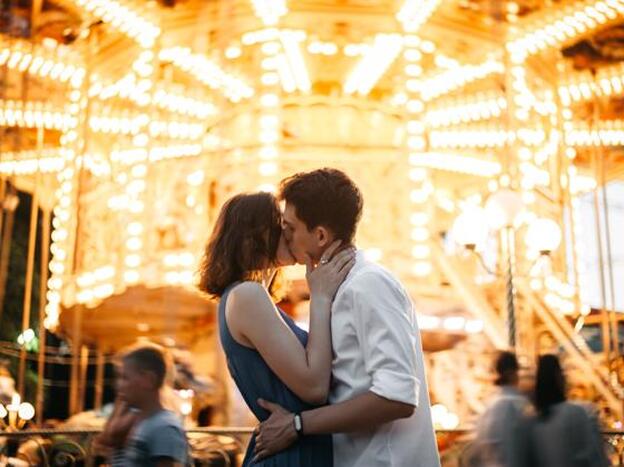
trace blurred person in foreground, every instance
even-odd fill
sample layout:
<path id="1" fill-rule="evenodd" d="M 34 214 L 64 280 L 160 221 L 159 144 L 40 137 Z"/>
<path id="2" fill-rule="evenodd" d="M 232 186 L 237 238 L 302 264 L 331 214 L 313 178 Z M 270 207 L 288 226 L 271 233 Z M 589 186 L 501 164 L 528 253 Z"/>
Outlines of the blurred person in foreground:
<path id="1" fill-rule="evenodd" d="M 597 421 L 590 416 L 587 409 L 580 404 L 567 402 L 565 392 L 565 378 L 558 357 L 554 355 L 544 355 L 539 358 L 534 398 L 537 414 L 532 424 L 531 442 L 532 446 L 533 465 L 537 467 L 602 467 L 610 465 L 604 451 L 599 428 Z"/>
<path id="2" fill-rule="evenodd" d="M 162 349 L 155 345 L 142 345 L 123 354 L 116 381 L 117 397 L 114 410 L 103 431 L 95 441 L 98 446 L 109 448 L 112 452 L 111 465 L 115 467 L 177 467 L 187 465 L 187 442 L 184 430 L 178 417 L 172 412 L 164 408 L 161 399 L 161 392 L 167 373 L 167 360 Z"/>
<path id="3" fill-rule="evenodd" d="M 515 353 L 504 351 L 499 354 L 495 363 L 496 377 L 495 384 L 501 388 L 477 423 L 477 435 L 474 447 L 475 452 L 471 464 L 486 467 L 522 467 L 530 465 L 527 452 L 529 431 L 530 401 L 519 391 L 519 366 Z"/>

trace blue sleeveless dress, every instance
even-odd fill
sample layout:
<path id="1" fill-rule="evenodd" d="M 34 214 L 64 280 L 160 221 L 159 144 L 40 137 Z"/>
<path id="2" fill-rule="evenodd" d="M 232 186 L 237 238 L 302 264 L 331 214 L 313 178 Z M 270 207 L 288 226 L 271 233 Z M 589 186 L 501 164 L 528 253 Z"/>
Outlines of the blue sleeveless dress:
<path id="1" fill-rule="evenodd" d="M 220 339 L 226 358 L 229 371 L 248 407 L 259 421 L 265 421 L 270 414 L 256 403 L 258 398 L 277 403 L 290 412 L 300 412 L 314 407 L 304 402 L 287 387 L 269 367 L 258 351 L 242 345 L 235 341 L 228 328 L 225 315 L 227 297 L 232 288 L 238 284 L 232 284 L 222 296 L 218 308 L 219 331 Z M 333 467 L 332 435 L 305 436 L 296 442 L 286 450 L 258 462 L 253 462 L 255 442 L 255 434 L 250 441 L 242 467 L 252 466 L 273 467 Z M 289 316 L 280 310 L 280 314 L 302 344 L 306 345 L 308 336 L 307 332 L 297 326 Z"/>

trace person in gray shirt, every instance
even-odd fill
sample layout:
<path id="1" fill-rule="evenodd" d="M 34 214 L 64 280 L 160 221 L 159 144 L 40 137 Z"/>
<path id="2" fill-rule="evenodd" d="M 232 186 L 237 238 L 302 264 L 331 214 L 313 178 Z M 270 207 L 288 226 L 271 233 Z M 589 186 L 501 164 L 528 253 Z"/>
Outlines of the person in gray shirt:
<path id="1" fill-rule="evenodd" d="M 98 441 L 102 445 L 111 447 L 114 451 L 111 461 L 112 467 L 179 467 L 187 464 L 187 442 L 184 430 L 180 421 L 174 413 L 164 409 L 160 399 L 160 390 L 163 385 L 167 367 L 163 352 L 159 347 L 152 345 L 144 345 L 123 355 L 117 379 L 117 400 L 115 409 Z"/>
<path id="2" fill-rule="evenodd" d="M 557 355 L 542 355 L 538 360 L 537 376 L 534 396 L 537 413 L 532 425 L 533 461 L 531 465 L 537 467 L 607 467 L 610 463 L 606 455 L 597 418 L 591 415 L 587 405 L 567 401 L 565 376 Z"/>

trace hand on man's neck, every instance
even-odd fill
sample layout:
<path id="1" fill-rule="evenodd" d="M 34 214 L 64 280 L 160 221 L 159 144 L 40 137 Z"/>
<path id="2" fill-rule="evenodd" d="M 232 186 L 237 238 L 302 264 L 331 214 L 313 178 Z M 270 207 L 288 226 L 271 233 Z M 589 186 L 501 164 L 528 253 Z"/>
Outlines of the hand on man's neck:
<path id="1" fill-rule="evenodd" d="M 339 246 L 333 253 L 330 258 L 326 259 L 330 260 L 336 255 L 342 251 L 346 250 L 344 249 L 352 248 L 356 249 L 356 247 L 352 244 L 354 243 L 344 243 Z M 317 265 L 323 255 L 331 245 L 331 241 L 326 247 L 321 250 L 319 255 L 318 258 L 313 259 Z"/>

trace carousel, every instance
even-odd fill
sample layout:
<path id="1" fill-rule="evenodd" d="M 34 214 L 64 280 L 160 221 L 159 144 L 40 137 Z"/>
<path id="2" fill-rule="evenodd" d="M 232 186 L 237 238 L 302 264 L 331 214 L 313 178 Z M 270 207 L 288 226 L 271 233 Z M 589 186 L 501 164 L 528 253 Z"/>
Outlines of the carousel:
<path id="1" fill-rule="evenodd" d="M 22 341 L 37 316 L 39 342 L 50 332 L 69 342 L 69 416 L 85 410 L 86 391 L 94 390 L 94 408 L 103 405 L 104 365 L 125 345 L 148 339 L 192 356 L 187 365 L 213 389 L 194 403 L 193 414 L 202 406 L 214 407 L 213 424 L 245 425 L 248 421 L 230 381 L 215 335 L 214 303 L 196 291 L 196 271 L 208 236 L 222 203 L 237 192 L 274 191 L 283 176 L 328 165 L 346 171 L 362 189 L 366 203 L 356 242 L 368 257 L 394 271 L 408 288 L 418 310 L 437 429 L 469 428 L 484 407 L 492 388 L 491 361 L 497 349 L 515 349 L 530 380 L 537 356 L 550 351 L 561 355 L 573 389 L 599 407 L 605 427 L 621 429 L 624 412 L 624 364 L 619 323 L 624 309 L 621 231 L 624 224 L 624 120 L 620 120 L 624 94 L 624 0 L 210 0 L 31 0 L 0 5 L 0 194 L 2 201 L 1 295 L 7 283 L 7 264 L 16 204 L 23 195 L 32 198 L 23 306 Z M 286 271 L 292 286 L 285 306 L 301 323 L 307 320 L 307 297 L 301 268 Z M 37 416 L 43 416 L 45 363 L 51 352 L 38 345 L 39 385 L 32 402 Z M 21 344 L 16 385 L 22 393 L 29 351 Z M 40 267 L 39 308 L 32 307 L 34 269 Z M 88 385 L 88 365 L 96 365 L 95 380 Z M 41 252 L 41 266 L 35 264 L 35 249 Z"/>

